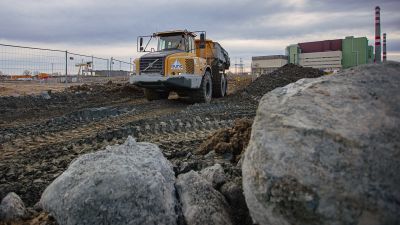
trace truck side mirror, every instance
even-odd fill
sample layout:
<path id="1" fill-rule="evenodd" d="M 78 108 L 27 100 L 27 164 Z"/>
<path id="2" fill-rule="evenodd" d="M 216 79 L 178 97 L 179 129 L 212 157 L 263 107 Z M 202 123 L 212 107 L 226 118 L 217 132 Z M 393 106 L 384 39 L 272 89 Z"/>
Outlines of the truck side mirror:
<path id="1" fill-rule="evenodd" d="M 200 35 L 200 42 L 199 47 L 200 49 L 204 49 L 205 47 L 205 35 L 206 34 L 202 33 Z"/>
<path id="2" fill-rule="evenodd" d="M 142 48 L 143 42 L 143 37 L 140 37 L 140 41 L 139 39 L 140 45 L 140 51 L 143 51 L 143 46 Z"/>

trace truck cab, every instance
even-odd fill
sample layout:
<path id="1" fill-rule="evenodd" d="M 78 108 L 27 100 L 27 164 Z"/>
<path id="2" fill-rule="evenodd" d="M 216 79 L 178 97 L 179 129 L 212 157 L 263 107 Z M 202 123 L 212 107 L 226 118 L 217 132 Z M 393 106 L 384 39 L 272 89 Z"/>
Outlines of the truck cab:
<path id="1" fill-rule="evenodd" d="M 226 81 L 224 72 L 216 69 L 212 67 L 210 58 L 207 58 L 205 32 L 200 34 L 200 39 L 196 40 L 196 33 L 185 30 L 157 32 L 150 36 L 144 36 L 138 37 L 138 52 L 149 52 L 135 60 L 136 68 L 136 75 L 131 77 L 131 83 L 144 88 L 147 100 L 156 100 L 168 97 L 170 91 L 174 91 L 181 97 L 188 97 L 197 102 L 210 102 L 212 97 L 222 97 L 226 92 Z M 150 51 L 145 50 L 152 39 L 157 39 L 157 48 Z M 215 87 L 218 84 L 212 81 L 221 83 L 222 78 L 224 85 L 220 85 L 222 89 L 218 91 Z M 149 42 L 144 46 L 143 37 L 149 37 Z M 214 81 L 215 79 L 214 75 L 220 77 L 218 81 Z"/>

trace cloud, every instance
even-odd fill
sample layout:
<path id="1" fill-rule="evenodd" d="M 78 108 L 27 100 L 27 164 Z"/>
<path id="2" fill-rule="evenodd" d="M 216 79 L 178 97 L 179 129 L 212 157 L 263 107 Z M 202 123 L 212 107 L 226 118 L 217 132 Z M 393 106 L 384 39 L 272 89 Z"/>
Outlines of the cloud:
<path id="1" fill-rule="evenodd" d="M 275 0 L 264 1 L 254 0 L 207 0 L 190 2 L 185 0 L 154 1 L 122 0 L 111 1 L 101 0 L 57 0 L 28 0 L 24 1 L 2 0 L 0 4 L 0 25 L 1 29 L 0 38 L 3 42 L 19 44 L 24 43 L 45 47 L 50 46 L 63 49 L 72 49 L 87 54 L 104 55 L 112 55 L 119 57 L 137 56 L 136 49 L 136 36 L 143 34 L 150 34 L 156 31 L 175 29 L 206 30 L 208 37 L 219 41 L 230 53 L 233 58 L 243 57 L 248 60 L 254 55 L 283 54 L 285 46 L 289 44 L 308 41 L 343 38 L 347 36 L 367 36 L 371 42 L 374 37 L 374 7 L 379 4 L 382 10 L 382 31 L 388 33 L 388 49 L 393 52 L 400 52 L 400 36 L 398 32 L 400 27 L 400 5 L 398 0 L 356 0 L 352 1 L 338 0 L 326 0 L 322 1 L 308 0 L 289 0 L 285 1 Z"/>

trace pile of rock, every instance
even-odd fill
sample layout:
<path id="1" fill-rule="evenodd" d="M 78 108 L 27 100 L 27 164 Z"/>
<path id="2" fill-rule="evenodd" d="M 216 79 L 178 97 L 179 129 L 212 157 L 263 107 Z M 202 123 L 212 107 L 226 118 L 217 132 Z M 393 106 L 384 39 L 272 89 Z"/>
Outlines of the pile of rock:
<path id="1" fill-rule="evenodd" d="M 246 88 L 245 88 L 241 94 L 243 96 L 250 96 L 257 99 L 257 100 L 270 91 L 274 90 L 275 88 L 282 87 L 286 85 L 301 79 L 306 78 L 316 78 L 322 76 L 323 72 L 317 69 L 307 67 L 303 67 L 296 65 L 292 64 L 288 64 L 284 66 L 271 73 L 262 75 L 255 80 Z"/>
<path id="2" fill-rule="evenodd" d="M 233 224 L 234 217 L 232 208 L 224 196 L 233 192 L 224 185 L 227 180 L 224 170 L 219 164 L 204 169 L 199 172 L 191 171 L 175 177 L 171 163 L 163 156 L 158 146 L 150 143 L 138 143 L 130 136 L 123 145 L 109 146 L 104 150 L 84 155 L 72 162 L 68 169 L 49 185 L 44 192 L 40 201 L 35 207 L 50 213 L 60 225 L 95 224 L 219 224 Z M 2 205 L 12 205 L 13 210 L 2 206 L 2 219 L 24 219 L 27 214 L 22 202 L 16 194 L 11 194 L 3 200 Z M 218 190 L 224 188 L 225 192 L 222 193 Z"/>
<path id="3" fill-rule="evenodd" d="M 131 84 L 127 83 L 122 84 L 118 83 L 114 83 L 110 81 L 105 84 L 85 84 L 72 86 L 68 87 L 65 91 L 66 95 L 68 93 L 76 93 L 97 94 L 118 94 L 122 96 L 120 97 L 126 97 L 127 94 L 130 95 L 144 96 L 144 94 L 143 89 Z"/>

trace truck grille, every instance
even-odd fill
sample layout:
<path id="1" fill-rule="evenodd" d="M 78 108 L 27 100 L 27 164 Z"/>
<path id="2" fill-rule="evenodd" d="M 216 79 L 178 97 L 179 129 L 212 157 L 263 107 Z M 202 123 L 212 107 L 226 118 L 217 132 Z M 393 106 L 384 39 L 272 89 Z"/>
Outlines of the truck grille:
<path id="1" fill-rule="evenodd" d="M 141 58 L 140 61 L 140 74 L 144 74 L 155 73 L 163 75 L 164 73 L 164 61 L 162 57 L 151 57 L 147 58 Z"/>
<path id="2" fill-rule="evenodd" d="M 186 68 L 186 72 L 189 74 L 194 74 L 194 60 L 192 59 L 185 59 Z"/>

